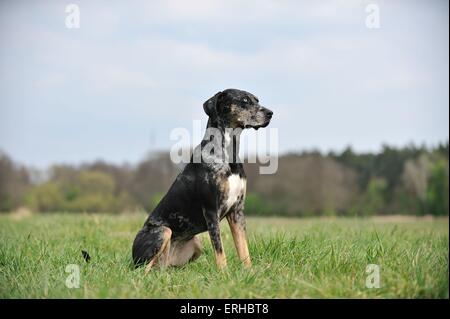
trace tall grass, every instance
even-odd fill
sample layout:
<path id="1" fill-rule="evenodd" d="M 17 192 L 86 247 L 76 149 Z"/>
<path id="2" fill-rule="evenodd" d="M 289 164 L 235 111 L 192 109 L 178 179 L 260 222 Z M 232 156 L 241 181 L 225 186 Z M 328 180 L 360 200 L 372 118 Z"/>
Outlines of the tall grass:
<path id="1" fill-rule="evenodd" d="M 250 270 L 244 269 L 237 258 L 230 233 L 226 222 L 222 222 L 222 234 L 229 265 L 227 270 L 222 272 L 217 270 L 214 263 L 212 249 L 206 234 L 201 235 L 205 253 L 196 261 L 181 268 L 155 269 L 145 277 L 143 268 L 134 270 L 131 264 L 130 249 L 135 234 L 144 221 L 145 215 L 118 215 L 53 214 L 32 216 L 20 218 L 13 215 L 0 215 L 0 298 L 253 298 L 448 298 L 448 243 L 448 219 L 378 218 L 371 219 L 331 218 L 324 219 L 248 218 L 249 245 L 254 267 Z M 80 288 L 68 289 L 65 284 L 68 274 L 64 270 L 68 264 L 80 265 Z M 380 265 L 380 288 L 366 288 L 366 268 L 368 264 Z M 87 264 L 82 257 L 81 250 L 88 251 L 92 260 Z"/>

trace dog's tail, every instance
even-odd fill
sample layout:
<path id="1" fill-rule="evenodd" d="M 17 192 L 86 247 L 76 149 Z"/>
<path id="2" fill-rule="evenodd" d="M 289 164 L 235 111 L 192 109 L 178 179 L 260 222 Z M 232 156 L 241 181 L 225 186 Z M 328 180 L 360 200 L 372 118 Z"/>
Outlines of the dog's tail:
<path id="1" fill-rule="evenodd" d="M 84 250 L 80 251 L 82 252 L 83 259 L 87 262 L 89 262 L 91 258 L 88 252 Z"/>

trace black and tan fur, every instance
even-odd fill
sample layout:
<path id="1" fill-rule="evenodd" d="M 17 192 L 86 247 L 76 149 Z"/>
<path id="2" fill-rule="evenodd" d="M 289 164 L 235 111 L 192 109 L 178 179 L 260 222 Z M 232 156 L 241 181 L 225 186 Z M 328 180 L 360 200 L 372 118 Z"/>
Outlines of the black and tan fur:
<path id="1" fill-rule="evenodd" d="M 228 89 L 218 93 L 204 103 L 203 108 L 209 117 L 207 130 L 201 144 L 195 148 L 191 161 L 178 176 L 167 193 L 147 219 L 135 238 L 132 250 L 133 260 L 136 266 L 147 264 L 146 272 L 156 265 L 165 266 L 181 266 L 199 257 L 202 250 L 201 245 L 196 235 L 207 230 L 215 253 L 216 264 L 220 269 L 226 267 L 226 258 L 222 243 L 219 224 L 221 219 L 227 218 L 239 257 L 245 266 L 252 266 L 246 236 L 246 229 L 244 213 L 244 205 L 246 190 L 246 176 L 238 156 L 240 132 L 245 128 L 258 128 L 268 126 L 273 112 L 259 105 L 258 98 L 247 92 L 234 89 Z"/>

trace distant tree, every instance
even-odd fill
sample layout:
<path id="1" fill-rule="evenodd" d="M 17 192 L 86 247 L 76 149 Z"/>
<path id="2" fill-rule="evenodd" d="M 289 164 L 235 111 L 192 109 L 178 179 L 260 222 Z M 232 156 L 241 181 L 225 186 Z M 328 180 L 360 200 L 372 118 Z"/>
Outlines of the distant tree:
<path id="1" fill-rule="evenodd" d="M 112 213 L 119 212 L 133 206 L 133 201 L 127 192 L 123 192 L 117 193 L 114 178 L 106 173 L 98 171 L 88 170 L 75 171 L 63 169 L 59 167 L 57 172 L 50 181 L 44 183 L 33 188 L 28 197 L 28 204 L 33 210 L 43 212 L 54 212 L 58 211 L 75 212 L 107 212 Z"/>
<path id="2" fill-rule="evenodd" d="M 442 159 L 438 159 L 433 165 L 430 171 L 430 174 L 428 182 L 428 188 L 426 196 L 427 204 L 427 212 L 436 215 L 449 215 L 449 169 L 448 160 Z"/>
<path id="3" fill-rule="evenodd" d="M 65 206 L 64 201 L 64 197 L 60 185 L 56 182 L 49 181 L 42 184 L 33 188 L 27 198 L 27 203 L 30 208 L 35 211 L 42 212 L 52 212 L 63 211 Z"/>
<path id="4" fill-rule="evenodd" d="M 306 155 L 290 155 L 284 156 L 279 159 L 279 168 L 276 174 L 272 175 L 265 175 L 257 179 L 252 191 L 257 192 L 263 196 L 265 202 L 273 208 L 274 213 L 278 214 L 297 215 L 309 215 L 325 213 L 341 214 L 354 205 L 358 191 L 356 175 L 352 169 L 345 167 L 331 159 L 322 157 L 319 153 L 311 153 Z"/>
<path id="5" fill-rule="evenodd" d="M 246 211 L 250 214 L 303 216 L 310 215 L 399 214 L 448 214 L 448 141 L 431 149 L 411 145 L 401 148 L 385 146 L 377 153 L 356 153 L 349 147 L 340 153 L 330 152 L 325 155 L 316 150 L 286 154 L 279 157 L 278 170 L 274 175 L 259 175 L 260 163 L 245 163 L 247 186 Z M 114 213 L 142 208 L 148 211 L 152 211 L 167 191 L 183 167 L 172 162 L 168 153 L 151 153 L 145 160 L 135 165 L 116 165 L 100 161 L 79 165 L 55 165 L 44 173 L 15 164 L 8 156 L 0 153 L 0 211 L 9 211 L 26 204 L 35 211 L 102 212 Z"/>
<path id="6" fill-rule="evenodd" d="M 6 212 L 17 208 L 23 204 L 24 198 L 26 193 L 31 186 L 29 173 L 25 167 L 16 165 L 5 153 L 0 152 L 0 212 Z"/>
<path id="7" fill-rule="evenodd" d="M 426 209 L 427 191 L 430 162 L 429 157 L 424 153 L 416 159 L 410 159 L 406 161 L 402 175 L 403 187 L 405 195 L 401 198 L 402 202 L 402 207 L 406 208 L 413 213 L 422 214 L 424 213 Z"/>
<path id="8" fill-rule="evenodd" d="M 358 183 L 360 191 L 364 191 L 367 187 L 373 173 L 374 163 L 375 165 L 376 155 L 367 153 L 356 154 L 349 145 L 341 154 L 336 155 L 332 153 L 330 156 L 337 161 L 345 166 L 355 170 L 357 174 Z"/>
<path id="9" fill-rule="evenodd" d="M 102 172 L 108 175 L 112 176 L 115 182 L 115 188 L 114 192 L 116 195 L 125 192 L 129 192 L 133 182 L 133 167 L 127 165 L 123 165 L 119 166 L 107 163 L 103 161 L 97 161 L 91 164 L 85 164 L 81 166 L 80 170 L 85 170 L 98 172 Z"/>
<path id="10" fill-rule="evenodd" d="M 386 205 L 384 196 L 387 186 L 387 182 L 382 178 L 372 178 L 369 183 L 366 191 L 363 197 L 362 204 L 360 211 L 365 216 L 371 215 L 375 215 L 384 214 Z"/>
<path id="11" fill-rule="evenodd" d="M 449 158 L 449 143 L 447 140 L 447 143 L 439 143 L 438 148 L 437 146 L 436 152 L 447 159 L 448 162 Z"/>
<path id="12" fill-rule="evenodd" d="M 154 199 L 156 198 L 153 196 L 161 193 L 166 193 L 180 171 L 180 170 L 170 159 L 170 154 L 156 153 L 150 155 L 148 158 L 139 164 L 134 172 L 131 185 L 130 186 L 130 193 L 142 207 L 149 211 L 155 207 Z"/>

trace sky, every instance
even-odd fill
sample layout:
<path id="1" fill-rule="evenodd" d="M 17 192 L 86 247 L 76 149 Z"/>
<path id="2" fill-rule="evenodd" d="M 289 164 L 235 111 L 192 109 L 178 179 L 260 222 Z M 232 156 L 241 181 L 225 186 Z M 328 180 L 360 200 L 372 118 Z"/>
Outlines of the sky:
<path id="1" fill-rule="evenodd" d="M 257 95 L 261 104 L 275 111 L 270 127 L 278 130 L 278 144 L 266 146 L 271 153 L 308 150 L 339 151 L 350 145 L 358 152 L 378 151 L 383 144 L 401 146 L 412 143 L 432 146 L 449 139 L 449 1 L 356 1 L 352 0 L 330 1 L 249 0 L 139 1 L 16 1 L 0 1 L 0 149 L 19 163 L 43 168 L 54 163 L 77 163 L 101 159 L 116 163 L 136 163 L 152 151 L 169 150 L 174 143 L 169 134 L 178 126 L 193 131 L 193 120 L 207 121 L 201 104 L 217 92 L 229 88 L 243 89 Z M 78 4 L 80 15 L 80 28 L 66 28 L 66 4 Z M 375 4 L 379 10 L 379 28 L 368 28 L 366 24 L 369 4 Z M 260 136 L 264 131 L 245 132 L 249 136 Z M 192 144 L 200 141 L 193 137 Z"/>

